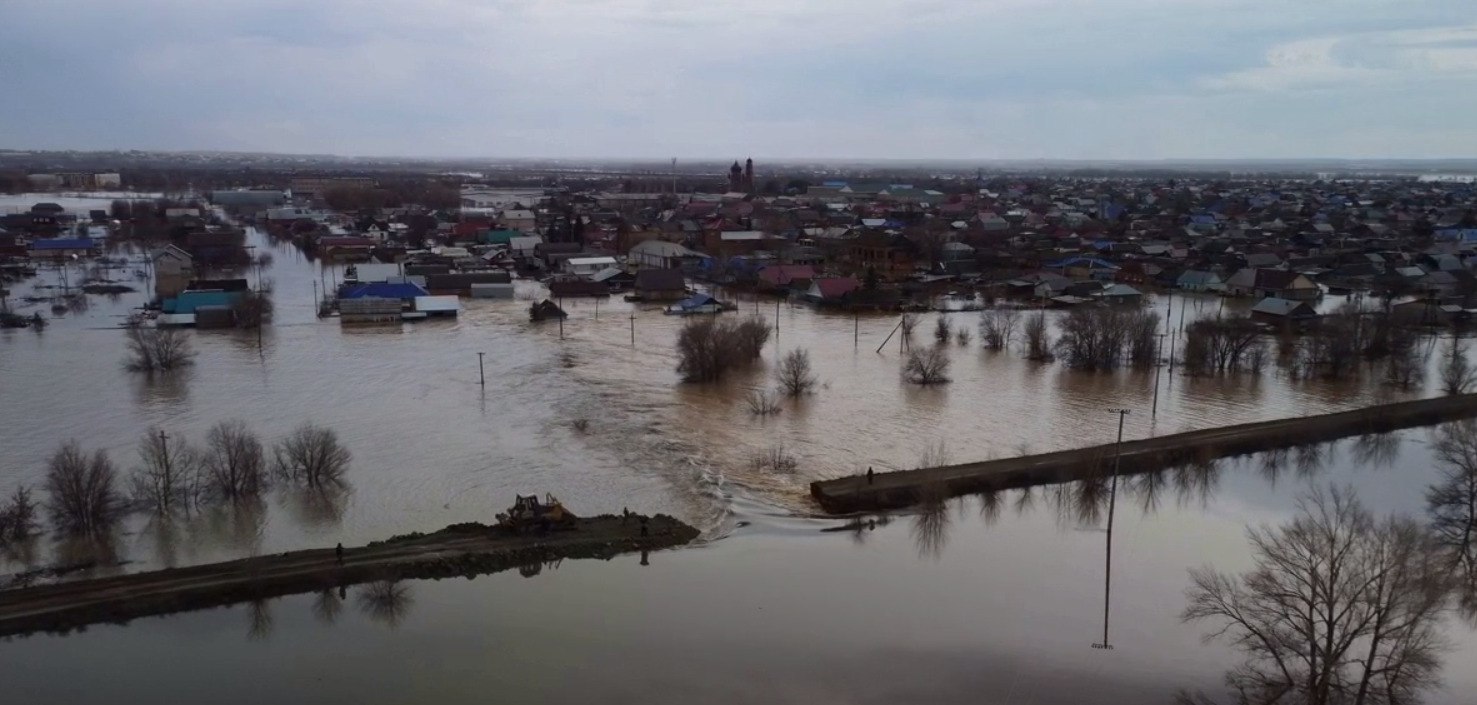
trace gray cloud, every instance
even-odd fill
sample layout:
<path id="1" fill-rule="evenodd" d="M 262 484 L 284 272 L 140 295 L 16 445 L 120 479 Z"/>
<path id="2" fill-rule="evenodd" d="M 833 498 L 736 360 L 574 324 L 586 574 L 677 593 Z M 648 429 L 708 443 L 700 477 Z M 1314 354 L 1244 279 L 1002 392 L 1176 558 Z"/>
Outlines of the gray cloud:
<path id="1" fill-rule="evenodd" d="M 851 0 L 709 0 L 418 0 L 282 2 L 275 0 L 21 0 L 0 6 L 0 65 L 9 94 L 0 113 L 0 147 L 216 149 L 430 156 L 669 156 L 1055 158 L 1470 156 L 1477 154 L 1477 136 L 1462 123 L 1477 105 L 1477 37 L 1466 0 L 1353 0 L 1339 5 L 1273 0 Z"/>

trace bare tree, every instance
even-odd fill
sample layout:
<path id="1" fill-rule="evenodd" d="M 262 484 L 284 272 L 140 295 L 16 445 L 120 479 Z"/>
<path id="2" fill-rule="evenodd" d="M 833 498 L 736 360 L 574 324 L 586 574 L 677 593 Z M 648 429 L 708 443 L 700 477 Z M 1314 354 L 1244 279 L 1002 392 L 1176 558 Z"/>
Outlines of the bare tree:
<path id="1" fill-rule="evenodd" d="M 971 341 L 972 337 L 969 329 L 964 326 L 960 326 L 956 331 L 955 338 L 958 345 L 963 346 L 968 346 Z"/>
<path id="2" fill-rule="evenodd" d="M 48 497 L 47 508 L 54 527 L 62 533 L 96 535 L 106 532 L 121 514 L 122 502 L 116 488 L 117 471 L 104 451 L 98 450 L 90 458 L 76 441 L 67 441 L 58 449 L 49 462 L 46 480 Z"/>
<path id="3" fill-rule="evenodd" d="M 219 422 L 207 432 L 206 443 L 202 456 L 202 463 L 211 491 L 219 497 L 230 500 L 247 499 L 259 496 L 266 486 L 267 476 L 262 443 L 255 433 L 241 420 Z"/>
<path id="4" fill-rule="evenodd" d="M 1145 366 L 1153 362 L 1159 318 L 1155 313 L 1117 308 L 1087 308 L 1079 307 L 1059 322 L 1062 332 L 1057 342 L 1058 351 L 1070 366 L 1090 370 L 1111 370 L 1117 367 L 1125 354 L 1136 364 Z"/>
<path id="5" fill-rule="evenodd" d="M 782 443 L 768 448 L 754 456 L 751 463 L 754 470 L 758 472 L 763 472 L 783 474 L 793 474 L 798 468 L 798 459 L 785 448 Z"/>
<path id="6" fill-rule="evenodd" d="M 1443 390 L 1449 395 L 1464 394 L 1468 393 L 1477 381 L 1477 374 L 1467 357 L 1466 343 L 1454 335 L 1450 340 L 1441 368 L 1441 378 Z"/>
<path id="7" fill-rule="evenodd" d="M 1458 585 L 1459 605 L 1467 619 L 1477 619 L 1477 419 L 1467 419 L 1442 425 L 1433 432 L 1432 448 L 1441 473 L 1440 481 L 1428 488 L 1426 495 L 1430 530 L 1436 544 L 1447 557 L 1448 564 Z"/>
<path id="8" fill-rule="evenodd" d="M 199 453 L 182 439 L 170 439 L 161 428 L 151 427 L 142 437 L 139 447 L 140 464 L 130 474 L 130 492 L 134 500 L 145 505 L 158 514 L 168 514 L 178 508 L 188 512 L 200 497 L 203 483 L 200 471 Z"/>
<path id="9" fill-rule="evenodd" d="M 38 528 L 37 515 L 39 511 L 29 488 L 22 486 L 16 488 L 4 505 L 0 507 L 0 546 L 12 543 L 26 541 L 34 535 Z"/>
<path id="10" fill-rule="evenodd" d="M 731 338 L 731 344 L 735 349 L 739 363 L 747 363 L 760 357 L 772 331 L 764 317 L 755 315 L 747 318 L 732 327 Z"/>
<path id="11" fill-rule="evenodd" d="M 271 320 L 274 310 L 274 303 L 269 291 L 260 290 L 238 297 L 232 307 L 235 323 L 238 328 L 256 328 L 263 325 Z"/>
<path id="12" fill-rule="evenodd" d="M 1193 570 L 1184 621 L 1208 621 L 1216 626 L 1210 638 L 1225 638 L 1246 656 L 1246 661 L 1225 676 L 1235 702 L 1300 705 L 1394 705 L 1413 702 L 1436 681 L 1443 644 L 1438 628 L 1452 585 L 1423 528 L 1408 518 L 1375 519 L 1347 490 L 1317 491 L 1299 500 L 1299 513 L 1288 525 L 1250 530 L 1255 567 L 1238 577 L 1205 568 Z"/>
<path id="13" fill-rule="evenodd" d="M 936 318 L 936 324 L 934 332 L 935 341 L 941 344 L 948 342 L 952 335 L 952 330 L 950 322 L 945 315 L 941 314 Z"/>
<path id="14" fill-rule="evenodd" d="M 757 389 L 749 391 L 745 398 L 746 405 L 751 415 L 764 417 L 776 414 L 781 411 L 780 403 L 773 393 L 762 389 Z"/>
<path id="15" fill-rule="evenodd" d="M 1185 370 L 1192 375 L 1230 372 L 1259 366 L 1265 354 L 1265 345 L 1261 337 L 1261 332 L 1256 323 L 1248 318 L 1227 318 L 1195 321 L 1186 327 L 1184 334 L 1183 358 Z"/>
<path id="16" fill-rule="evenodd" d="M 731 363 L 731 351 L 724 348 L 724 338 L 719 320 L 705 316 L 689 320 L 680 330 L 676 344 L 679 357 L 678 370 L 687 382 L 705 382 L 716 381 L 724 374 Z"/>
<path id="17" fill-rule="evenodd" d="M 712 317 L 703 316 L 686 322 L 677 338 L 678 370 L 686 382 L 709 382 L 718 380 L 732 367 L 749 364 L 759 358 L 771 332 L 763 317 L 754 316 L 739 323 L 718 320 Z"/>
<path id="18" fill-rule="evenodd" d="M 1000 350 L 1007 349 L 1013 341 L 1020 318 L 1020 313 L 1014 309 L 993 309 L 982 312 L 979 326 L 981 338 L 986 347 L 993 350 Z"/>
<path id="19" fill-rule="evenodd" d="M 911 382 L 925 386 L 945 383 L 949 382 L 948 372 L 950 365 L 950 359 L 944 351 L 937 348 L 930 348 L 925 350 L 914 350 L 910 351 L 904 365 L 903 371 L 906 378 Z"/>
<path id="20" fill-rule="evenodd" d="M 129 356 L 124 366 L 131 371 L 144 372 L 168 371 L 187 366 L 193 363 L 194 353 L 188 336 L 177 328 L 146 328 L 140 325 L 130 325 L 127 330 L 126 341 Z"/>
<path id="21" fill-rule="evenodd" d="M 300 482 L 312 488 L 324 488 L 341 485 L 351 459 L 351 454 L 339 441 L 335 431 L 308 422 L 299 426 L 289 435 L 274 446 L 274 467 L 278 476 L 289 481 Z"/>
<path id="22" fill-rule="evenodd" d="M 811 393 L 817 385 L 817 379 L 813 373 L 808 351 L 802 348 L 796 348 L 788 353 L 781 359 L 776 373 L 780 390 L 786 395 L 792 397 L 798 397 Z"/>
<path id="23" fill-rule="evenodd" d="M 1052 351 L 1053 346 L 1045 313 L 1039 311 L 1026 317 L 1023 329 L 1025 352 L 1027 359 L 1038 361 L 1048 361 L 1054 358 Z"/>

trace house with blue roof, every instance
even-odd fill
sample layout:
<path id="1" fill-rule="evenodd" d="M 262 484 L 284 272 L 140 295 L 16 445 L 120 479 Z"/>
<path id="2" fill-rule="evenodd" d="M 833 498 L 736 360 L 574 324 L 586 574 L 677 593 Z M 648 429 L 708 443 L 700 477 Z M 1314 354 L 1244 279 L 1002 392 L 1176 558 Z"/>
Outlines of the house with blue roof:
<path id="1" fill-rule="evenodd" d="M 161 305 L 161 312 L 167 314 L 195 314 L 199 308 L 232 308 L 243 295 L 241 291 L 198 291 L 190 290 L 181 292 L 175 297 L 164 299 Z"/>
<path id="2" fill-rule="evenodd" d="M 33 259 L 60 259 L 89 256 L 95 253 L 97 246 L 96 242 L 90 238 L 55 238 L 51 239 L 39 239 L 31 242 L 28 248 L 29 254 Z"/>
<path id="3" fill-rule="evenodd" d="M 379 298 L 400 300 L 404 302 L 413 302 L 416 298 L 428 296 L 429 292 L 420 286 L 409 282 L 374 282 L 345 287 L 340 291 L 339 299 Z"/>

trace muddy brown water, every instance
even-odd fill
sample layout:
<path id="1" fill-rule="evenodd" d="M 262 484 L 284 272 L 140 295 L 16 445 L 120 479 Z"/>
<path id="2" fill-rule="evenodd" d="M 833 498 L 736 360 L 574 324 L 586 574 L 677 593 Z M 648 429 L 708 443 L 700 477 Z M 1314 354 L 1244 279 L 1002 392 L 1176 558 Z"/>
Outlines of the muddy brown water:
<path id="1" fill-rule="evenodd" d="M 0 674 L 22 694 L 50 702 L 156 695 L 166 674 L 179 695 L 232 702 L 264 695 L 297 702 L 332 683 L 334 696 L 372 702 L 485 699 L 487 693 L 523 693 L 541 702 L 572 702 L 598 692 L 617 702 L 964 702 L 989 692 L 1008 702 L 1150 702 L 1182 686 L 1214 687 L 1232 655 L 1177 621 L 1189 566 L 1246 567 L 1245 526 L 1286 518 L 1298 491 L 1312 483 L 1350 483 L 1378 511 L 1421 512 L 1423 487 L 1435 478 L 1421 431 L 1407 432 L 1390 467 L 1361 466 L 1346 447 L 1317 471 L 1269 476 L 1253 465 L 1231 467 L 1145 504 L 1124 499 L 1115 536 L 1114 652 L 1087 648 L 1101 637 L 1101 523 L 1058 511 L 1043 491 L 1018 512 L 1015 496 L 991 512 L 974 499 L 951 508 L 943 524 L 904 517 L 862 533 L 820 531 L 838 523 L 809 517 L 808 482 L 866 468 L 910 467 L 941 441 L 954 462 L 1111 441 L 1118 407 L 1129 407 L 1128 437 L 1348 408 L 1392 396 L 1375 385 L 1290 382 L 1277 376 L 1199 381 L 1165 373 L 1152 417 L 1152 373 L 1085 375 L 996 353 L 950 344 L 953 384 L 924 390 L 900 382 L 897 340 L 875 353 L 896 318 L 837 316 L 783 303 L 763 364 L 713 387 L 678 385 L 671 343 L 681 320 L 619 300 L 569 300 L 563 340 L 556 324 L 529 324 L 525 301 L 467 301 L 458 320 L 353 331 L 312 316 L 313 282 L 340 276 L 253 232 L 254 243 L 273 252 L 277 320 L 264 334 L 196 332 L 197 365 L 174 378 L 149 381 L 123 372 L 119 322 L 144 294 L 102 297 L 44 331 L 0 331 L 0 491 L 38 482 L 47 457 L 63 437 L 108 450 L 123 468 L 132 464 L 138 435 L 150 424 L 197 441 L 215 421 L 243 417 L 270 439 L 307 420 L 336 428 L 355 455 L 349 492 L 331 499 L 277 490 L 256 507 L 217 508 L 168 524 L 133 517 L 106 547 L 44 540 L 32 548 L 35 561 L 109 557 L 131 561 L 115 571 L 195 563 L 312 546 L 352 545 L 399 533 L 488 518 L 517 492 L 553 491 L 576 509 L 670 511 L 706 530 L 704 547 L 606 562 L 568 561 L 527 579 L 516 576 L 407 584 L 404 610 L 349 593 L 336 611 L 315 595 L 0 644 Z M 750 417 L 741 392 L 767 382 L 775 358 L 796 346 L 809 348 L 823 389 L 768 420 Z M 1453 621 L 1445 688 L 1430 701 L 1455 702 L 1477 685 L 1459 664 L 1477 657 L 1469 627 Z M 753 455 L 781 443 L 800 460 L 797 473 L 778 476 L 753 469 Z M 249 695 L 227 685 L 247 671 L 275 674 Z M 932 322 L 926 314 L 913 344 L 932 345 Z M 486 352 L 487 387 L 479 387 L 476 352 Z M 1189 299 L 1201 315 L 1220 306 L 1217 299 Z M 758 309 L 774 322 L 775 303 L 763 299 Z M 538 295 L 537 285 L 519 285 L 520 298 Z M 977 313 L 950 314 L 973 328 Z M 22 569 L 13 555 L 0 570 Z"/>

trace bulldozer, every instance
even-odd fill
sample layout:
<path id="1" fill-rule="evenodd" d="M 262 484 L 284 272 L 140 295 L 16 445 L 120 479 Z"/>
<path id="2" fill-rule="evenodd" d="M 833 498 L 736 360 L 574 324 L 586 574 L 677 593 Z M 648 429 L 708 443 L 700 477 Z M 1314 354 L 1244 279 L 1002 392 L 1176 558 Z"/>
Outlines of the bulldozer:
<path id="1" fill-rule="evenodd" d="M 515 533 L 522 533 L 529 530 L 544 532 L 557 529 L 562 530 L 575 528 L 576 517 L 571 513 L 551 494 L 546 494 L 542 503 L 537 495 L 517 495 L 515 504 L 505 512 L 496 515 L 498 526 L 508 529 Z"/>

